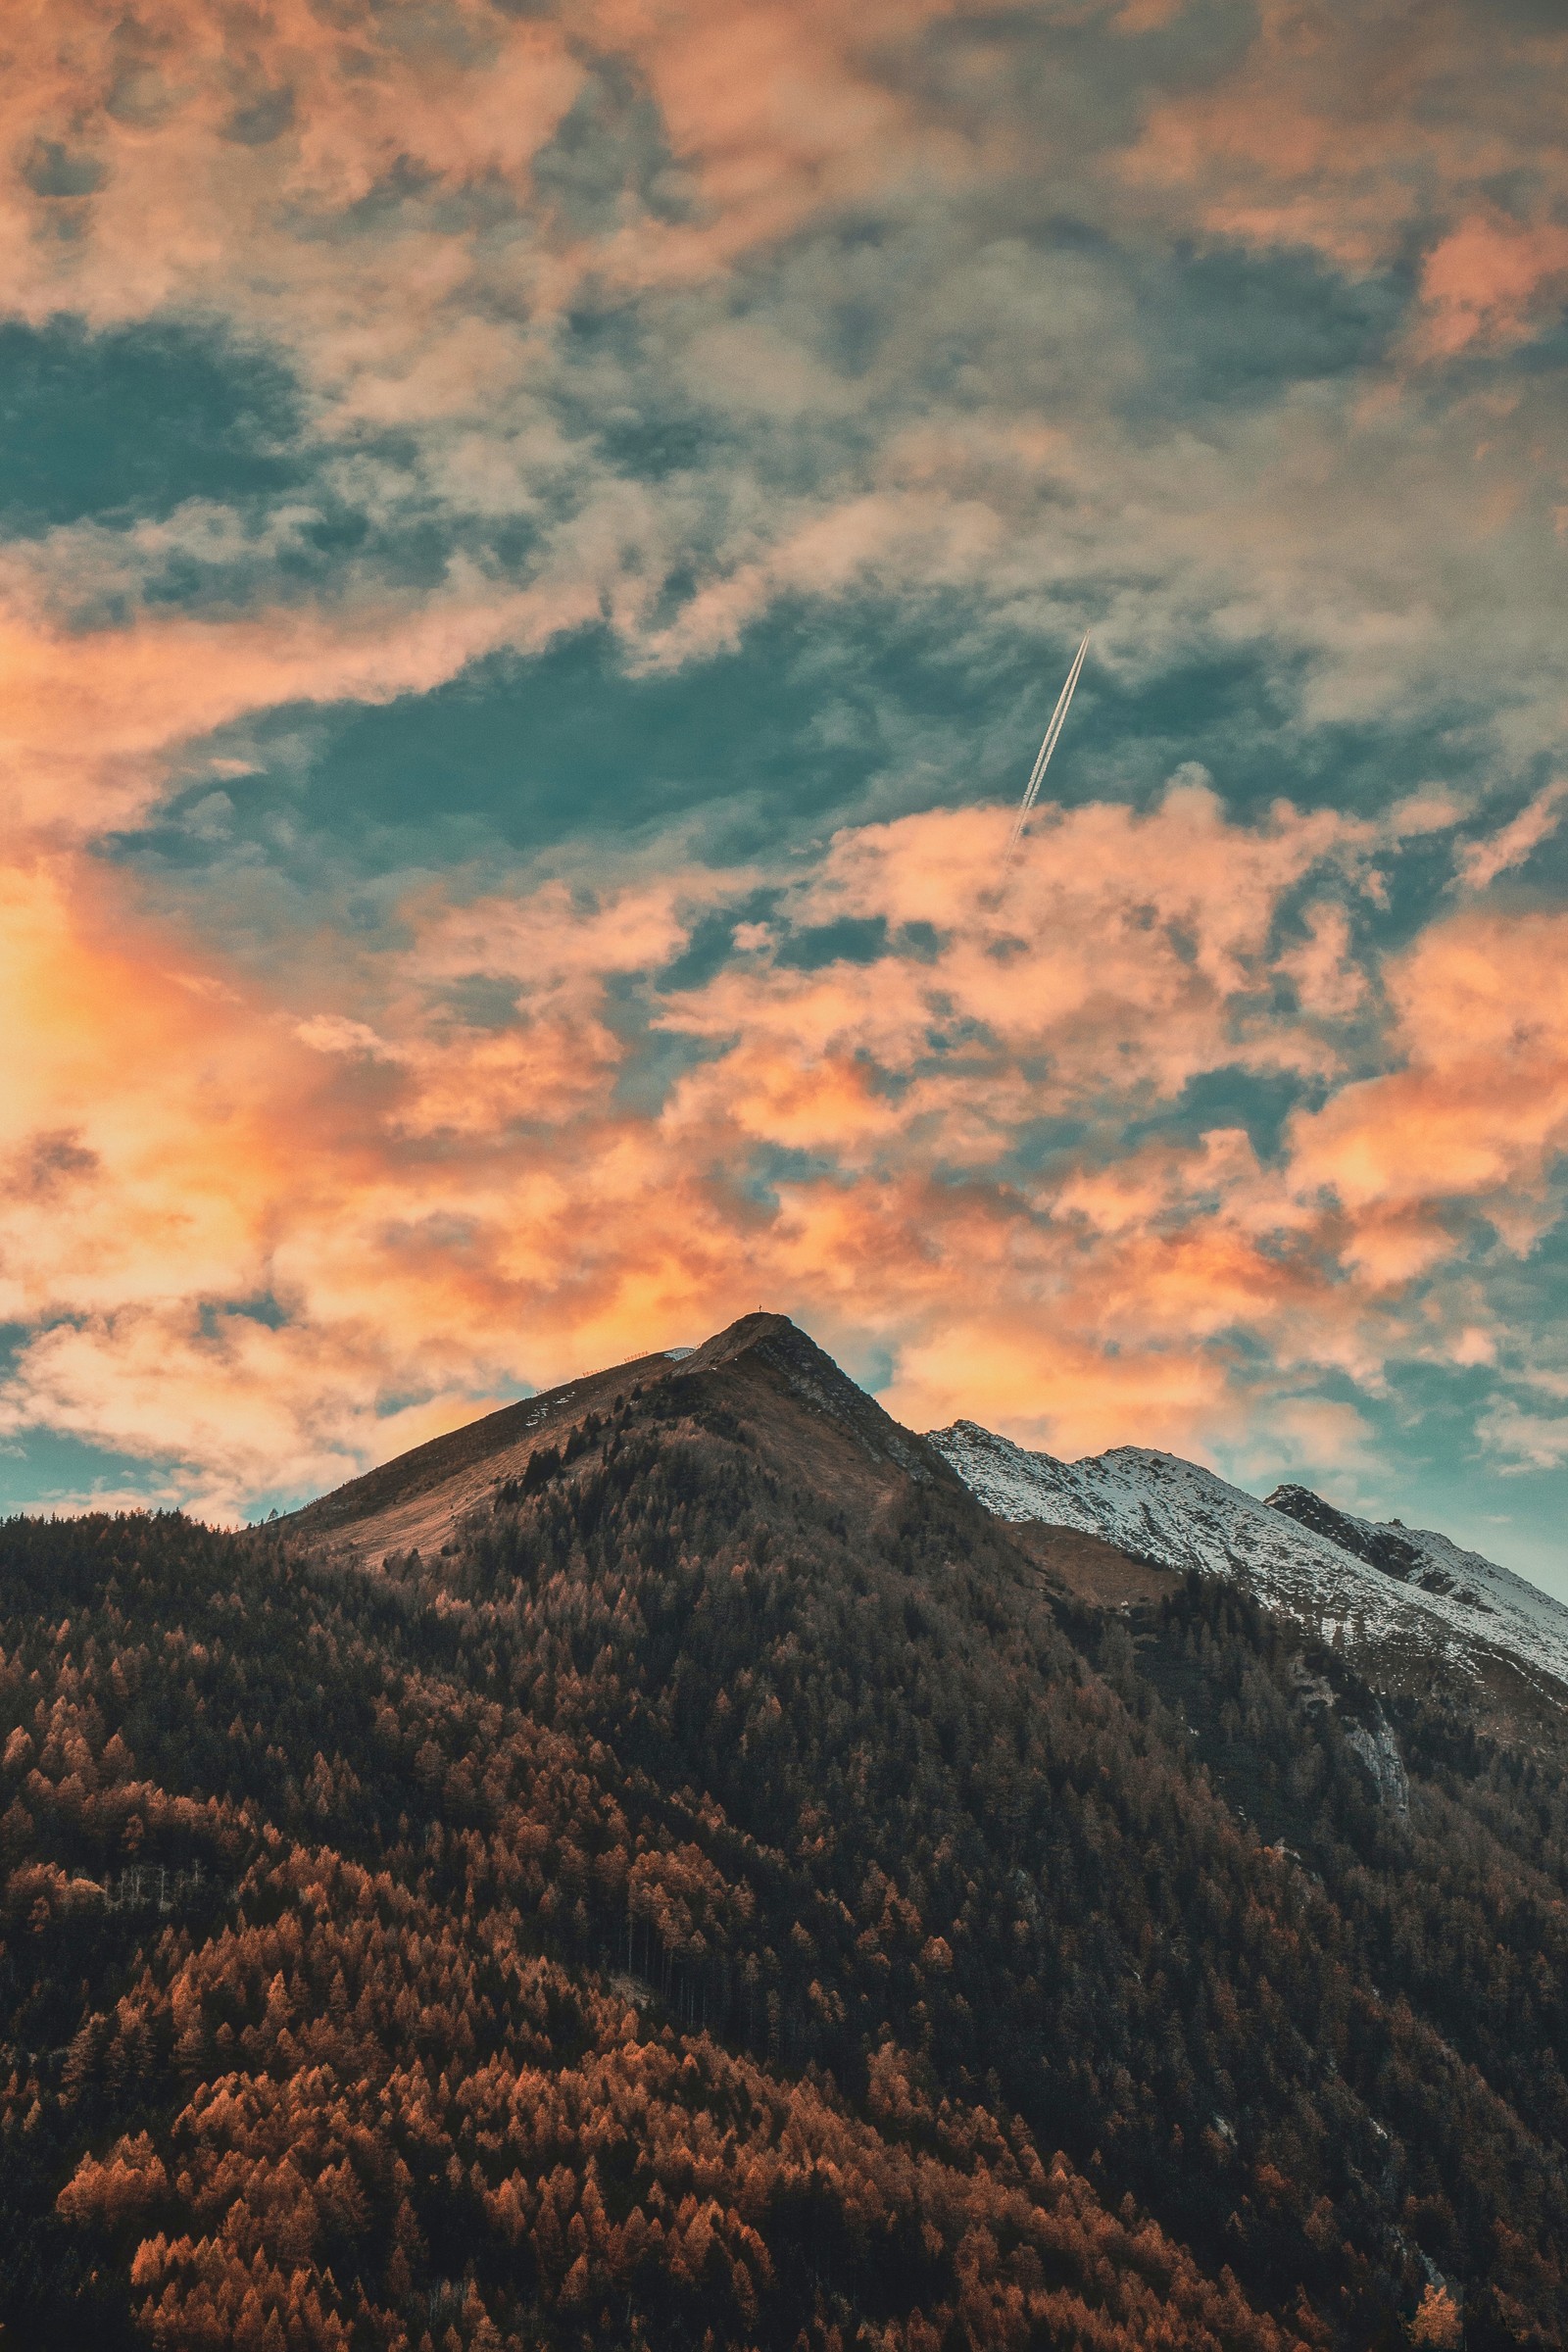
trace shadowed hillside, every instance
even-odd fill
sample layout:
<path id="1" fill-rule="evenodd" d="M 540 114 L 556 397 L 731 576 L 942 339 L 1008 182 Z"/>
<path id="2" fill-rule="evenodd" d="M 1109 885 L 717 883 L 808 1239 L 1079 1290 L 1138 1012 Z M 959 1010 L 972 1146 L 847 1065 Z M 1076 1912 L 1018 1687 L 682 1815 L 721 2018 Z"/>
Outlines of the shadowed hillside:
<path id="1" fill-rule="evenodd" d="M 1381 1705 L 1342 1661 L 1219 1585 L 1163 1579 L 1086 1538 L 1007 1528 L 781 1317 L 753 1317 L 679 1363 L 657 1357 L 493 1416 L 262 1534 L 226 1539 L 170 1517 L 0 1529 L 0 1827 L 7 1877 L 0 1977 L 0 2298 L 15 2343 L 452 2348 L 456 2346 L 1068 2347 L 1205 2352 L 1455 2341 L 1486 2348 L 1563 2340 L 1568 2231 L 1568 1815 L 1560 1776 L 1437 1704 Z M 440 1539 L 426 1549 L 383 1543 L 415 1505 Z"/>

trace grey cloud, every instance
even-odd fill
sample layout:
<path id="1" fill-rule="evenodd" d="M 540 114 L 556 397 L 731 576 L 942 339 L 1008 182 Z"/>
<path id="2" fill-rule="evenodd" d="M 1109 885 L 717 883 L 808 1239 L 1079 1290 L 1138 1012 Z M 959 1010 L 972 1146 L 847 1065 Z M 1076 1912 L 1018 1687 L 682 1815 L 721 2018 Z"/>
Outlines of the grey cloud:
<path id="1" fill-rule="evenodd" d="M 106 164 L 85 151 L 70 149 L 63 142 L 39 137 L 27 153 L 21 166 L 22 178 L 34 194 L 47 199 L 78 198 L 94 194 L 104 187 L 109 175 Z"/>
<path id="2" fill-rule="evenodd" d="M 78 1133 L 72 1128 L 38 1133 L 12 1156 L 7 1176 L 0 1190 L 14 1200 L 50 1200 L 72 1186 L 82 1184 L 97 1174 L 101 1165 L 97 1154 L 81 1144 Z"/>
<path id="3" fill-rule="evenodd" d="M 657 104 L 625 62 L 612 58 L 595 59 L 586 86 L 554 134 L 534 160 L 532 179 L 540 200 L 574 233 L 589 236 L 609 233 L 624 222 L 629 205 L 666 223 L 691 218 L 696 205 L 693 185 L 671 151 Z"/>
<path id="4" fill-rule="evenodd" d="M 186 830 L 199 839 L 206 841 L 219 841 L 226 839 L 232 830 L 234 805 L 228 794 L 220 790 L 214 790 L 201 798 L 185 813 L 183 821 Z"/>
<path id="5" fill-rule="evenodd" d="M 254 147 L 266 146 L 281 136 L 293 123 L 295 112 L 295 95 L 292 87 L 281 85 L 247 94 L 232 110 L 223 123 L 220 135 L 231 143 Z"/>

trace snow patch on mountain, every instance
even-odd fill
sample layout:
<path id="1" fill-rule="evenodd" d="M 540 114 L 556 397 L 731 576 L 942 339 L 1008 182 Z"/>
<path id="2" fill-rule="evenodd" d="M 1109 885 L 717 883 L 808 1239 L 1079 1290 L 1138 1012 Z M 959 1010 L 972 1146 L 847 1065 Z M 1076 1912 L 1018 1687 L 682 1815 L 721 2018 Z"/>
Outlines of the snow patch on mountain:
<path id="1" fill-rule="evenodd" d="M 1071 1463 L 1024 1448 L 969 1421 L 929 1434 L 929 1441 L 993 1513 L 1010 1522 L 1037 1521 L 1092 1533 L 1135 1555 L 1172 1568 L 1225 1576 L 1246 1586 L 1262 1604 L 1290 1613 L 1332 1641 L 1337 1631 L 1355 1649 L 1369 1643 L 1418 1661 L 1425 1657 L 1474 1675 L 1484 1652 L 1494 1651 L 1538 1681 L 1543 1673 L 1568 1688 L 1568 1609 L 1509 1571 L 1433 1532 L 1356 1519 L 1300 1487 L 1284 1487 L 1263 1502 L 1200 1466 L 1156 1450 L 1126 1446 Z"/>

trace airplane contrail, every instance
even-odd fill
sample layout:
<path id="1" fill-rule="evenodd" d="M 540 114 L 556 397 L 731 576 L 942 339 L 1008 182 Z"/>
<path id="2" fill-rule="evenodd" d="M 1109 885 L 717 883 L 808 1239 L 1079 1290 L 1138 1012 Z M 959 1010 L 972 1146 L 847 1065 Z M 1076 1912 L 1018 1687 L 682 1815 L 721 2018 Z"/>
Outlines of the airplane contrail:
<path id="1" fill-rule="evenodd" d="M 1022 835 L 1067 713 L 1090 642 L 1090 636 L 1087 632 L 1080 645 L 1057 702 L 1015 817 L 1003 861 L 1004 870 L 1010 861 Z"/>

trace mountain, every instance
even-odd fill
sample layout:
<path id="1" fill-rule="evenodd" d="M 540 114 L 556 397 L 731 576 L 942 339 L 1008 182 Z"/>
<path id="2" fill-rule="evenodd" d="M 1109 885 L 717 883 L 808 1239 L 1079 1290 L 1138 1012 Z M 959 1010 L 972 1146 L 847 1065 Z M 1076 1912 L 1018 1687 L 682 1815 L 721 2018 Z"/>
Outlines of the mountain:
<path id="1" fill-rule="evenodd" d="M 1455 1545 L 1443 1535 L 1358 1519 L 1298 1486 L 1285 1485 L 1262 1502 L 1202 1467 L 1156 1450 L 1126 1446 L 1069 1463 L 1024 1448 L 968 1421 L 930 1434 L 930 1443 L 1001 1519 L 1073 1528 L 1165 1567 L 1241 1579 L 1257 1599 L 1332 1640 L 1336 1632 L 1386 1676 L 1416 1681 L 1437 1672 L 1477 1685 L 1501 1673 L 1557 1706 L 1568 1704 L 1568 1609 L 1505 1568 Z"/>
<path id="2" fill-rule="evenodd" d="M 1391 2352 L 1396 2344 L 1554 2347 L 1568 2337 L 1568 1778 L 1549 1741 L 1512 1745 L 1442 1693 L 1376 1693 L 1336 1646 L 1220 1578 L 1153 1568 L 1094 1532 L 998 1519 L 930 1443 L 898 1426 L 783 1317 L 750 1317 L 686 1357 L 649 1357 L 481 1421 L 269 1528 L 228 1536 L 167 1514 L 0 1525 L 0 2313 L 9 2345 L 285 2351 L 1023 2352 Z"/>
<path id="3" fill-rule="evenodd" d="M 951 1477 L 946 1464 L 922 1440 L 902 1429 L 783 1315 L 750 1313 L 698 1348 L 681 1348 L 611 1368 L 506 1407 L 416 1448 L 278 1522 L 279 1529 L 371 1563 L 401 1551 L 439 1551 L 458 1540 L 463 1529 L 563 1441 L 569 1449 L 599 1409 L 620 1410 L 628 1395 L 692 1394 L 690 1384 L 708 1373 L 723 1373 L 726 1392 L 783 1429 L 785 1397 L 803 1400 L 810 1417 L 792 1416 L 814 1474 L 843 1476 L 845 1439 L 858 1460 L 923 1482 Z"/>

